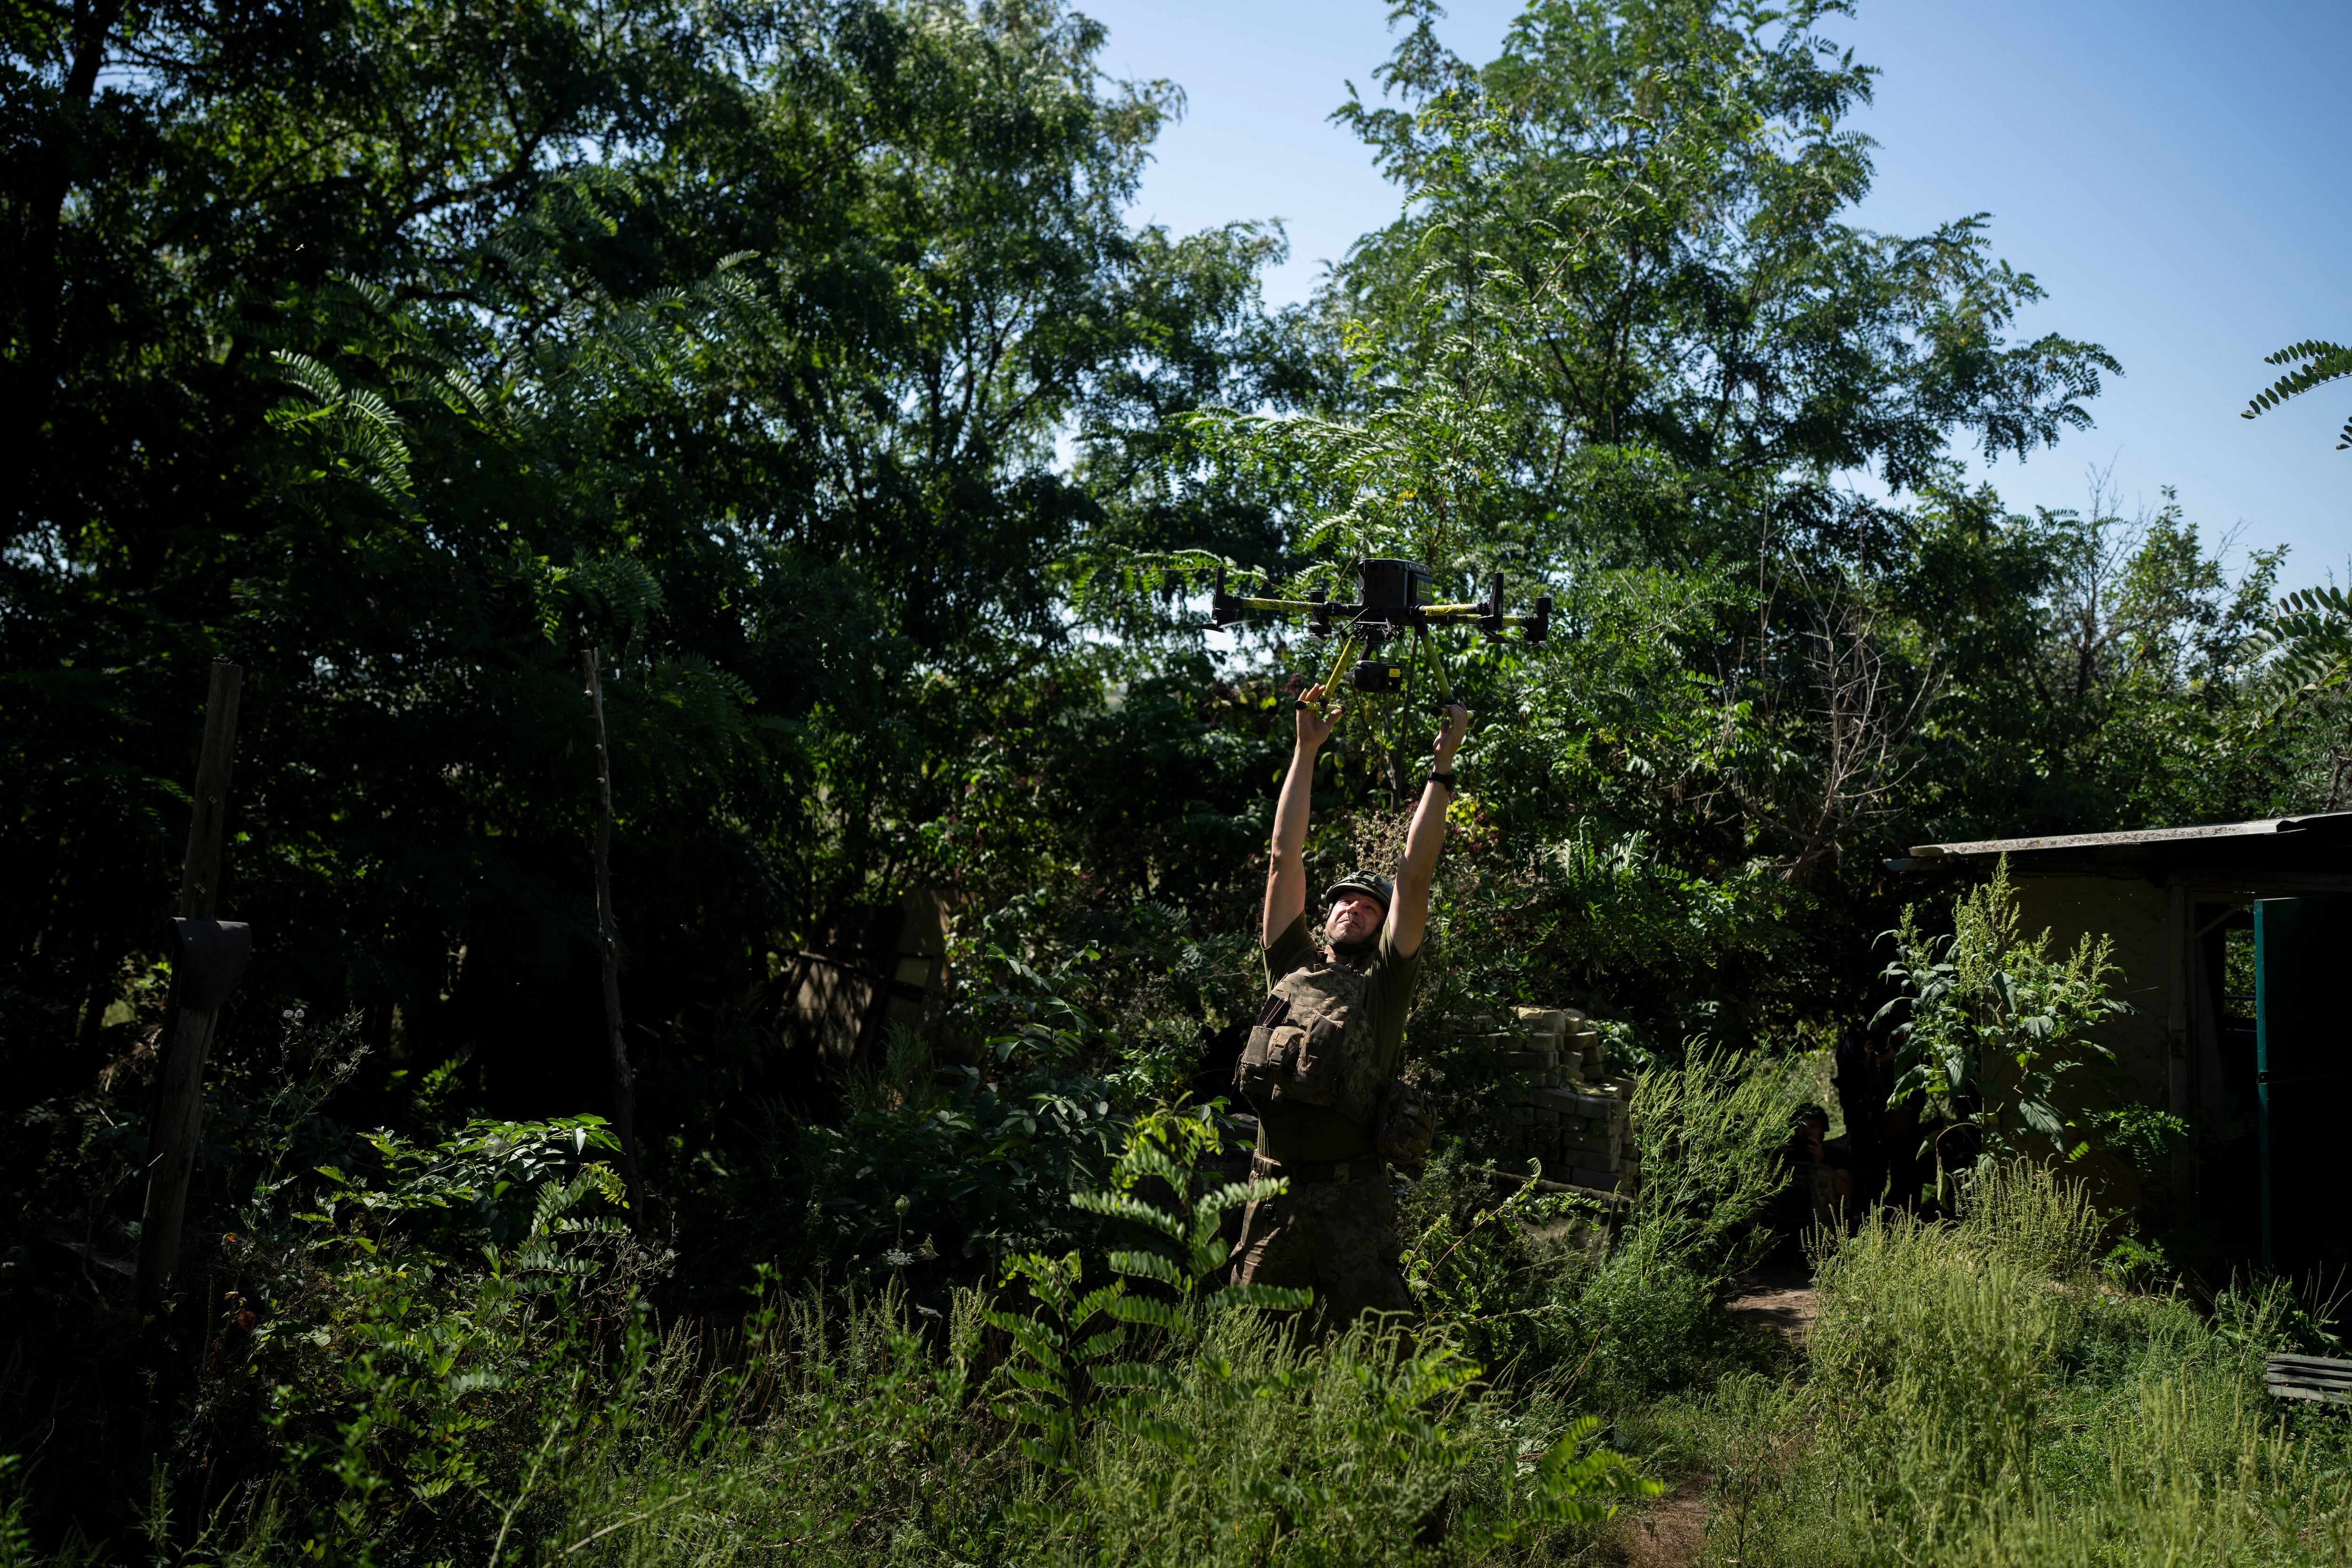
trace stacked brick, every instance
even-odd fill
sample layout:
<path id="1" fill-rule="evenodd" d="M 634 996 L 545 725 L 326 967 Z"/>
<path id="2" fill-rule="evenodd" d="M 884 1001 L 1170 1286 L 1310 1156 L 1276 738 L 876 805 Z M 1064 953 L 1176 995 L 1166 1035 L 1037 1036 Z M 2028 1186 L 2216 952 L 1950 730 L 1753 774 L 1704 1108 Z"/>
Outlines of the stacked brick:
<path id="1" fill-rule="evenodd" d="M 1490 1016 L 1456 1024 L 1466 1042 L 1505 1078 L 1494 1131 L 1505 1154 L 1540 1159 L 1547 1178 L 1586 1188 L 1631 1193 L 1638 1181 L 1638 1155 L 1630 1117 L 1631 1083 L 1605 1076 L 1601 1036 L 1580 1014 L 1571 1009 L 1518 1008 L 1509 1024 Z"/>

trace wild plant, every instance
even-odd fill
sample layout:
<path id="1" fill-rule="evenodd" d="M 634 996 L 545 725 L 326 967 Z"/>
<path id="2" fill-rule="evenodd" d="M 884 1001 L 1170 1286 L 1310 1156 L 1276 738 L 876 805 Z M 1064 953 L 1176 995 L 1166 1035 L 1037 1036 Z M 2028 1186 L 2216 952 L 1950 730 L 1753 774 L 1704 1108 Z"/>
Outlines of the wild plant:
<path id="1" fill-rule="evenodd" d="M 2103 1020 L 2131 1009 L 2111 994 L 2113 938 L 2085 934 L 2067 957 L 2053 956 L 2049 931 L 2027 938 L 2004 855 L 1990 879 L 1955 900 L 1953 933 L 1939 937 L 1921 931 L 1916 906 L 1906 906 L 1897 929 L 1884 934 L 1896 951 L 1883 974 L 1903 992 L 1880 1010 L 1880 1020 L 1896 1016 L 1901 1070 L 1892 1098 L 1923 1095 L 1933 1113 L 1921 1152 L 1933 1154 L 1939 1203 L 1952 1203 L 1961 1163 L 1951 1134 L 1970 1131 L 1975 1149 L 1964 1166 L 1980 1172 L 2018 1151 L 2022 1133 L 2043 1138 L 2063 1155 L 2079 1155 L 2090 1145 L 2069 1135 L 2078 1125 L 2058 1105 L 2062 1079 L 2091 1062 L 2115 1059 L 2095 1032 Z"/>
<path id="2" fill-rule="evenodd" d="M 1781 1061 L 1691 1040 L 1680 1066 L 1654 1066 L 1638 1079 L 1632 1106 L 1633 1133 L 1641 1153 L 1641 1178 L 1612 1255 L 1612 1265 L 1642 1273 L 1666 1267 L 1688 1269 L 1712 1286 L 1753 1263 L 1771 1241 L 1761 1222 L 1787 1179 L 1780 1151 L 1789 1113 L 1799 1097 Z"/>
<path id="3" fill-rule="evenodd" d="M 1465 1174 L 1458 1150 L 1434 1154 L 1423 1169 L 1405 1214 L 1423 1217 L 1402 1251 L 1402 1265 L 1409 1287 L 1433 1327 L 1457 1341 L 1496 1378 L 1521 1381 L 1585 1350 L 1572 1307 L 1573 1286 L 1590 1264 L 1587 1255 L 1611 1218 L 1602 1203 L 1582 1195 L 1545 1193 L 1537 1180 L 1528 1180 L 1498 1202 L 1478 1174 Z M 1539 1179 L 1541 1162 L 1529 1162 Z"/>
<path id="4" fill-rule="evenodd" d="M 1528 1385 L 1561 1378 L 1582 1397 L 1616 1409 L 1709 1373 L 1768 1361 L 1767 1349 L 1715 1310 L 1721 1283 L 1770 1247 L 1767 1210 L 1787 1179 L 1779 1147 L 1787 1110 L 1800 1096 L 1783 1064 L 1690 1041 L 1681 1065 L 1653 1065 L 1638 1080 L 1633 1101 L 1634 1135 L 1642 1154 L 1642 1183 L 1621 1208 L 1525 1184 L 1504 1202 L 1456 1188 L 1456 1164 L 1444 1155 L 1431 1161 L 1410 1208 L 1430 1215 L 1404 1252 L 1408 1278 L 1430 1316 L 1502 1376 Z"/>
<path id="5" fill-rule="evenodd" d="M 310 1208 L 293 1216 L 312 1234 L 291 1245 L 245 1237 L 229 1330 L 237 1362 L 223 1392 L 240 1387 L 277 1447 L 277 1503 L 327 1554 L 363 1560 L 467 1541 L 493 1557 L 551 1466 L 566 1464 L 592 1431 L 625 1424 L 650 1348 L 641 1287 L 648 1272 L 620 1217 L 625 1189 L 609 1163 L 584 1156 L 611 1143 L 600 1121 L 587 1117 L 561 1123 L 478 1123 L 435 1149 L 419 1149 L 384 1132 L 370 1135 L 373 1169 L 322 1167 Z"/>
<path id="6" fill-rule="evenodd" d="M 2261 1292 L 2208 1320 L 2181 1296 L 2134 1297 L 2116 1292 L 2097 1267 L 2107 1227 L 2078 1184 L 2034 1162 L 2003 1161 L 1977 1173 L 1965 1215 L 1950 1222 L 1879 1211 L 1827 1252 L 1816 1276 L 1820 1311 L 1809 1336 L 1810 1383 L 1799 1396 L 1747 1413 L 1761 1429 L 1741 1450 L 1771 1458 L 1721 1497 L 1713 1544 L 1747 1564 L 1991 1565 L 1996 1563 L 2338 1563 L 2352 1544 L 2352 1448 L 2338 1421 L 2280 1414 L 2263 1390 L 2259 1360 L 2239 1335 L 2267 1342 L 2283 1331 L 2284 1295 Z"/>
<path id="7" fill-rule="evenodd" d="M 1282 1182 L 1254 1180 L 1194 1192 L 1196 1160 L 1217 1148 L 1222 1134 L 1206 1116 L 1161 1110 L 1138 1119 L 1112 1171 L 1110 1189 L 1072 1194 L 1073 1206 L 1144 1227 L 1150 1238 L 1144 1247 L 1110 1251 L 1106 1260 L 1113 1278 L 1083 1290 L 1084 1266 L 1076 1250 L 1056 1258 L 1031 1252 L 1008 1261 L 1003 1282 L 1023 1281 L 1034 1305 L 1024 1314 L 990 1307 L 985 1321 L 1010 1337 L 1015 1352 L 998 1369 L 1001 1380 L 1022 1393 L 999 1402 L 999 1415 L 1037 1431 L 1019 1445 L 1033 1462 L 1066 1471 L 1074 1467 L 1085 1421 L 1096 1417 L 1180 1453 L 1192 1444 L 1188 1435 L 1156 1413 L 1159 1399 L 1178 1384 L 1164 1357 L 1198 1342 L 1207 1315 L 1230 1309 L 1298 1310 L 1311 1305 L 1311 1291 L 1209 1281 L 1227 1264 L 1228 1247 L 1220 1232 L 1224 1210 L 1286 1191 Z M 1141 1330 L 1158 1331 L 1160 1344 L 1130 1342 Z M 1158 1288 L 1152 1295 L 1129 1291 L 1130 1280 Z"/>

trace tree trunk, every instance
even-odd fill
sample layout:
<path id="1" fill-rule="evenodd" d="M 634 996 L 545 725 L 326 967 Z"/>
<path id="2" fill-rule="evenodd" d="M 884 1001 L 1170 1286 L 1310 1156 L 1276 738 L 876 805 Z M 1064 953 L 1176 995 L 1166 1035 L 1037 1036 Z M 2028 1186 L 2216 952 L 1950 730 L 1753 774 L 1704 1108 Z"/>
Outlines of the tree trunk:
<path id="1" fill-rule="evenodd" d="M 609 870 L 609 848 L 613 819 L 610 764 L 597 651 L 592 648 L 583 652 L 583 669 L 595 730 L 600 811 L 594 842 L 593 863 L 599 921 L 602 984 L 606 1018 L 614 1130 L 621 1146 L 621 1166 L 627 1192 L 633 1226 L 642 1232 L 647 1222 L 634 1133 L 634 1088 L 624 1039 L 623 1018 L 617 984 L 617 940 Z"/>
<path id="2" fill-rule="evenodd" d="M 203 1068 L 217 1016 L 217 1008 L 187 1006 L 175 963 L 175 1015 L 161 1077 L 150 1145 L 149 1184 L 143 1209 L 136 1281 L 142 1300 L 167 1286 L 175 1268 L 194 1157 L 201 1131 Z M 181 919 L 215 919 L 227 797 L 242 675 L 240 667 L 215 658 L 211 668 L 204 740 L 200 754 L 180 900 Z"/>

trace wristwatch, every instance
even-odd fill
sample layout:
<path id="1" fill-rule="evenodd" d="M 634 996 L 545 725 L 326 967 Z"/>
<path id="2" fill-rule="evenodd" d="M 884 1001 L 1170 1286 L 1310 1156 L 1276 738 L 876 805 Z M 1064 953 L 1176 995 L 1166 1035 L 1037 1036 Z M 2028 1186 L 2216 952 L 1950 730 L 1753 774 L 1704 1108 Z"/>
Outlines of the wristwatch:
<path id="1" fill-rule="evenodd" d="M 1433 769 L 1426 775 L 1427 782 L 1442 784 L 1451 792 L 1456 791 L 1456 773 L 1452 771 L 1442 772 Z"/>

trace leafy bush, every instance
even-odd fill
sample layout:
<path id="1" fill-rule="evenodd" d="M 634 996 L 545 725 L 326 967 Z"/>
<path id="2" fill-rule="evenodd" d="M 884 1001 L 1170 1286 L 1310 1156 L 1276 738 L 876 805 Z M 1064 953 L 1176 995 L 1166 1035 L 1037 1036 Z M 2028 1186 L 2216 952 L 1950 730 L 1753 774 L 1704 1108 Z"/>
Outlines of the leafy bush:
<path id="1" fill-rule="evenodd" d="M 978 1038 L 980 1062 L 940 1066 L 929 1042 L 903 1029 L 890 1034 L 883 1063 L 847 1072 L 840 1114 L 830 1118 L 772 1106 L 762 1145 L 727 1184 L 725 1201 L 750 1257 L 772 1258 L 796 1279 L 855 1277 L 869 1283 L 913 1268 L 909 1280 L 938 1310 L 952 1280 L 978 1281 L 1003 1258 L 1093 1240 L 1097 1230 L 1066 1200 L 1101 1177 L 1119 1131 L 1155 1085 L 1129 1064 L 1083 973 L 1101 953 L 1086 946 L 1036 965 L 999 947 L 974 953 L 969 993 L 955 1022 Z"/>
<path id="2" fill-rule="evenodd" d="M 1534 1387 L 1562 1378 L 1583 1396 L 1614 1411 L 1709 1376 L 1767 1363 L 1769 1347 L 1716 1310 L 1725 1279 L 1769 1249 L 1767 1208 L 1788 1179 L 1778 1152 L 1788 1110 L 1799 1096 L 1783 1063 L 1692 1045 L 1682 1066 L 1653 1066 L 1638 1081 L 1633 1104 L 1643 1181 L 1623 1212 L 1577 1194 L 1544 1194 L 1530 1182 L 1496 1203 L 1484 1179 L 1450 1150 L 1431 1160 L 1402 1213 L 1417 1231 L 1405 1249 L 1406 1274 L 1426 1312 L 1501 1375 Z"/>
<path id="3" fill-rule="evenodd" d="M 2115 1059 L 2093 1032 L 2103 1019 L 2131 1008 L 2108 994 L 2113 941 L 2086 934 L 2063 960 L 2052 955 L 2050 931 L 2026 937 L 2004 854 L 1990 880 L 1955 900 L 1953 933 L 1939 937 L 1921 931 L 1915 906 L 1907 906 L 1893 938 L 1897 952 L 1884 975 L 1904 991 L 1881 1010 L 1881 1017 L 1904 1012 L 1896 1030 L 1902 1071 L 1894 1089 L 1895 1099 L 1920 1094 L 1943 1130 L 1930 1134 L 1939 1201 L 1950 1202 L 1956 1177 L 2016 1152 L 2022 1134 L 2044 1140 L 2062 1154 L 2080 1153 L 2088 1144 L 2068 1137 L 2074 1123 L 2057 1105 L 2062 1079 L 2091 1061 Z M 1964 1131 L 1974 1147 L 1966 1160 L 1954 1157 L 1946 1135 Z M 2167 1116 L 2173 1132 L 2186 1130 Z"/>

